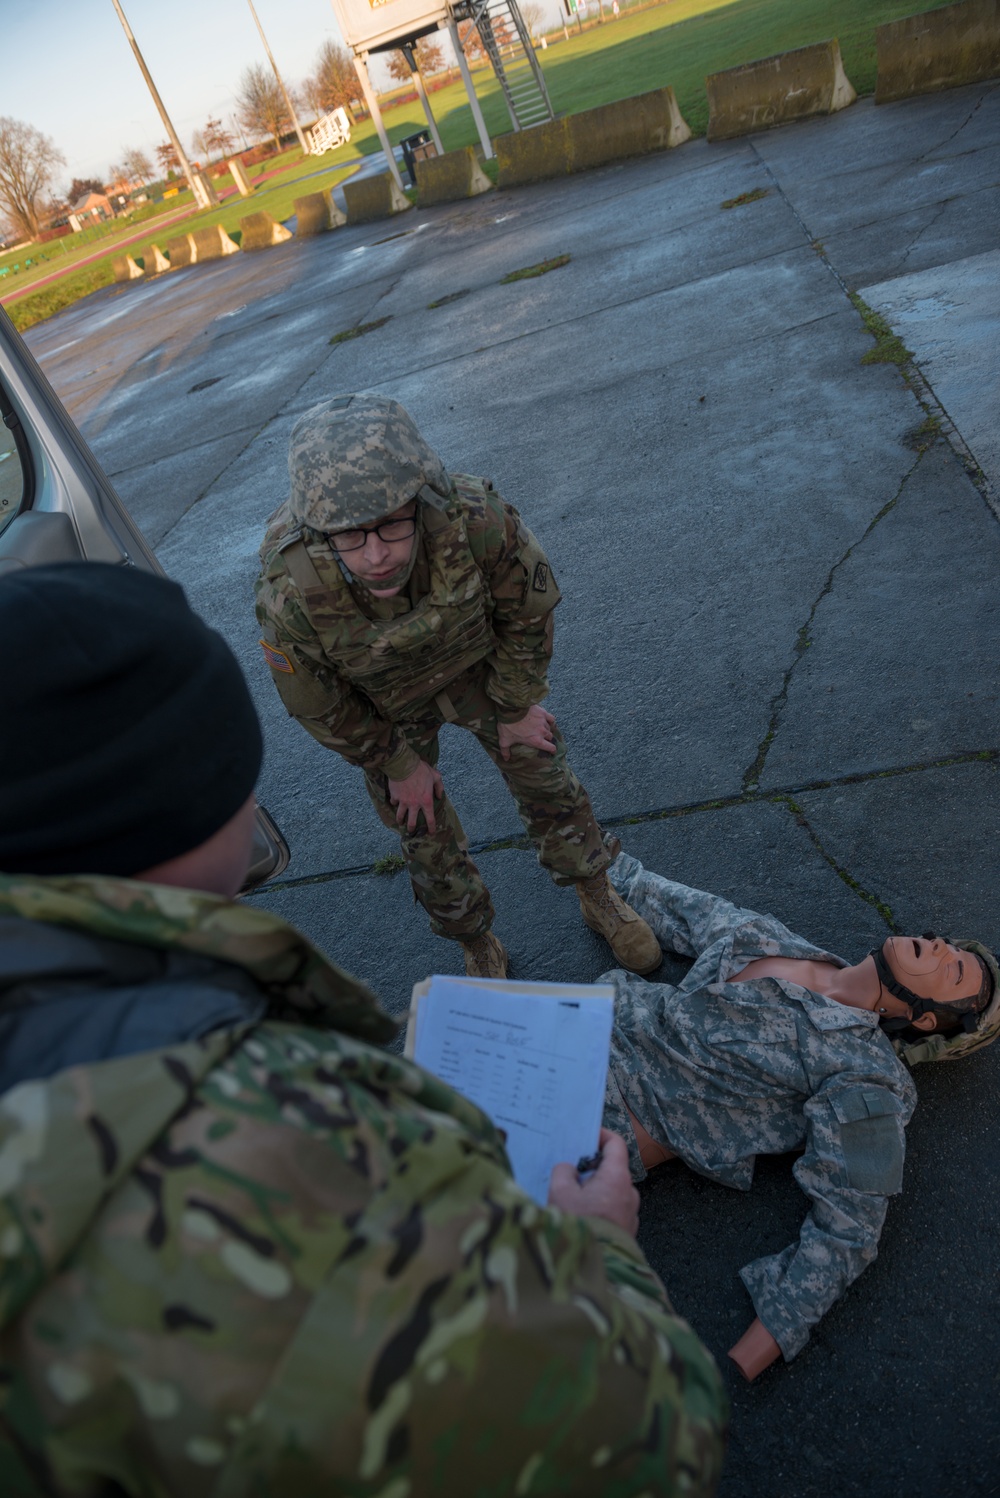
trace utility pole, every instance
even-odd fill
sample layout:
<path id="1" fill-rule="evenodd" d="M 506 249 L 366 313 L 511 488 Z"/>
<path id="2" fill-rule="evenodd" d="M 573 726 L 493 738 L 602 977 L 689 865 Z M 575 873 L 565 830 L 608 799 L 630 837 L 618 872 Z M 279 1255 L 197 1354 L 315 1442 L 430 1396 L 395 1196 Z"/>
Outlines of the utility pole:
<path id="1" fill-rule="evenodd" d="M 191 189 L 194 198 L 199 207 L 206 208 L 218 203 L 218 199 L 213 187 L 198 174 L 194 173 L 150 74 L 119 0 L 112 0 L 115 9 L 171 143 L 176 153 L 185 177 Z"/>
<path id="2" fill-rule="evenodd" d="M 253 4 L 252 0 L 248 0 L 248 4 L 255 22 L 276 79 L 280 88 L 296 134 L 304 154 L 309 155 L 309 148 L 289 95 L 286 89 Z"/>

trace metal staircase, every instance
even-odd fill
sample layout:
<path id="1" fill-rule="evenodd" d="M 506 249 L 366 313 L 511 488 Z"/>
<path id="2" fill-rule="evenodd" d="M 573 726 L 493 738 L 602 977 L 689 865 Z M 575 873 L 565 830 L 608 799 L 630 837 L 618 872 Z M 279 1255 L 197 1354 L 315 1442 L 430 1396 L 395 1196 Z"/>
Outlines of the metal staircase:
<path id="1" fill-rule="evenodd" d="M 519 131 L 552 119 L 554 115 L 541 69 L 536 58 L 533 45 L 516 0 L 458 0 L 450 6 L 456 21 L 471 21 L 478 34 L 505 98 L 514 131 Z"/>

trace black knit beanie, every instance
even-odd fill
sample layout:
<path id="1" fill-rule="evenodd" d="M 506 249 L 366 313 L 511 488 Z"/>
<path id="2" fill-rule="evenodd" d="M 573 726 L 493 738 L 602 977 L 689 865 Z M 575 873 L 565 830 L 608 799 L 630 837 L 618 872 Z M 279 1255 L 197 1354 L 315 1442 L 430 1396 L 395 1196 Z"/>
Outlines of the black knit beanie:
<path id="1" fill-rule="evenodd" d="M 2 647 L 0 702 L 0 872 L 41 874 L 96 873 L 130 876 L 197 848 L 231 819 L 253 790 L 263 756 L 260 728 L 241 670 L 225 641 L 190 610 L 180 585 L 135 568 L 90 562 L 74 562 L 26 569 L 0 577 L 0 640 Z"/>

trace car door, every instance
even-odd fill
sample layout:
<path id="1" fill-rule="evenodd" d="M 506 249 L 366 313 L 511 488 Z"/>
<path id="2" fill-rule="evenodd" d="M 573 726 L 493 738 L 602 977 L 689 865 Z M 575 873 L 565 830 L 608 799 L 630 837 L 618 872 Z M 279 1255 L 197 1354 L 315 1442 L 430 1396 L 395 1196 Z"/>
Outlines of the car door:
<path id="1" fill-rule="evenodd" d="M 99 561 L 163 571 L 83 437 L 2 307 L 0 309 L 0 574 L 32 566 L 65 561 Z M 264 809 L 259 807 L 252 864 L 244 889 L 249 889 L 282 872 L 289 862 L 289 851 L 277 826 Z"/>

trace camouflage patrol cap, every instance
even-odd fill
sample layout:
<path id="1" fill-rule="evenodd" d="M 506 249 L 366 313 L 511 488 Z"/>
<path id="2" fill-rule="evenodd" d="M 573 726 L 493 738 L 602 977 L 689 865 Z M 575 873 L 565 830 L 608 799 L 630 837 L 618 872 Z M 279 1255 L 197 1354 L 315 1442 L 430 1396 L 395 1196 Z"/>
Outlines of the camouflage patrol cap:
<path id="1" fill-rule="evenodd" d="M 993 984 L 992 993 L 984 1009 L 978 1014 L 976 1027 L 968 1032 L 960 1030 L 954 1032 L 922 1034 L 919 1039 L 906 1040 L 902 1036 L 892 1037 L 891 1042 L 897 1055 L 910 1066 L 927 1061 L 948 1061 L 961 1058 L 990 1044 L 1000 1035 L 1000 967 L 996 956 L 985 946 L 973 940 L 955 940 L 953 946 L 973 953 L 983 961 L 992 979 Z"/>
<path id="2" fill-rule="evenodd" d="M 307 411 L 294 426 L 289 446 L 290 510 L 294 521 L 315 530 L 330 532 L 373 523 L 416 497 L 436 508 L 443 509 L 453 484 L 441 460 L 422 437 L 408 412 L 394 399 L 358 393 L 327 400 Z"/>

